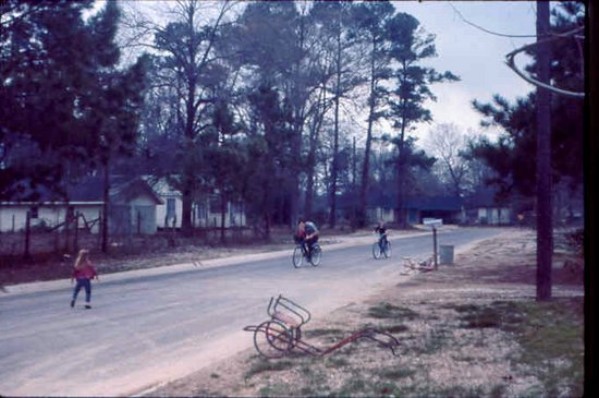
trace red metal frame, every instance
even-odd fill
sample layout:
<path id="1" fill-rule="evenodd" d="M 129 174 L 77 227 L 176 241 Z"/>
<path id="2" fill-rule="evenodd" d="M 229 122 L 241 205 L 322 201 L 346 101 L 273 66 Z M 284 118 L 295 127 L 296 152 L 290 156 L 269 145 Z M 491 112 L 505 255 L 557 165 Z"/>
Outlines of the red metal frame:
<path id="1" fill-rule="evenodd" d="M 252 325 L 244 327 L 244 331 L 254 332 L 254 342 L 256 350 L 263 356 L 267 358 L 277 358 L 289 354 L 295 349 L 310 355 L 319 356 L 326 355 L 348 344 L 363 338 L 377 342 L 381 347 L 390 349 L 393 355 L 397 355 L 395 349 L 399 346 L 399 342 L 395 337 L 388 333 L 375 328 L 366 328 L 356 332 L 327 348 L 322 349 L 307 343 L 301 339 L 301 327 L 311 319 L 311 315 L 308 310 L 289 299 L 279 295 L 276 299 L 272 296 L 266 311 L 271 318 L 256 326 Z M 261 335 L 274 351 L 267 353 L 258 343 Z"/>

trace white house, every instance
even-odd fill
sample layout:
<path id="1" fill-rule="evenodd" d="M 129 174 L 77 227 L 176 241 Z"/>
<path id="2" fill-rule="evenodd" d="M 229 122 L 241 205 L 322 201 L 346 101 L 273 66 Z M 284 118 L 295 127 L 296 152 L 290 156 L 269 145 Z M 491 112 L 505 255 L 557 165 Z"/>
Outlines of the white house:
<path id="1" fill-rule="evenodd" d="M 504 225 L 512 223 L 512 213 L 510 207 L 479 207 L 474 210 L 477 212 L 474 222 L 478 224 L 499 225 Z"/>
<path id="2" fill-rule="evenodd" d="M 27 214 L 29 211 L 30 219 L 30 227 L 36 228 L 57 226 L 64 222 L 68 213 L 72 216 L 79 213 L 78 227 L 87 229 L 93 233 L 99 232 L 99 218 L 102 211 L 103 201 L 72 201 L 67 204 L 63 202 L 0 202 L 0 232 L 16 232 L 25 230 L 27 221 Z"/>
<path id="3" fill-rule="evenodd" d="M 469 197 L 466 202 L 466 212 L 467 222 L 469 223 L 485 225 L 506 225 L 513 222 L 513 213 L 510 205 L 498 203 L 495 199 L 495 191 L 487 186 L 486 188 L 480 189 L 474 194 Z"/>
<path id="4" fill-rule="evenodd" d="M 156 224 L 158 229 L 171 228 L 181 228 L 182 212 L 182 194 L 170 185 L 165 178 L 163 178 L 153 181 L 151 177 L 143 177 L 150 185 L 154 191 L 161 199 L 163 203 L 156 205 Z"/>
<path id="5" fill-rule="evenodd" d="M 156 206 L 156 221 L 158 229 L 171 228 L 180 228 L 182 217 L 182 195 L 180 191 L 170 185 L 167 180 L 163 178 L 153 181 L 151 177 L 145 177 L 145 179 L 151 186 L 158 196 L 162 199 L 163 203 Z M 221 205 L 219 195 L 216 193 L 211 195 L 207 195 L 203 198 L 195 201 L 192 205 L 192 226 L 200 228 L 217 228 L 221 226 Z M 239 202 L 227 202 L 225 209 L 225 220 L 224 224 L 225 228 L 243 227 L 246 226 L 246 219 L 245 210 L 243 204 Z"/>
<path id="6" fill-rule="evenodd" d="M 91 177 L 84 180 L 75 185 L 67 187 L 67 193 L 68 201 L 55 199 L 43 194 L 39 201 L 22 201 L 0 202 L 0 232 L 17 232 L 22 231 L 26 228 L 28 215 L 31 228 L 41 227 L 56 228 L 61 229 L 67 218 L 72 219 L 77 215 L 76 222 L 77 228 L 83 228 L 93 233 L 98 233 L 100 229 L 100 219 L 102 215 L 104 206 L 103 193 L 103 183 L 100 178 Z M 156 232 L 156 205 L 163 202 L 143 180 L 120 181 L 116 179 L 111 184 L 109 210 L 109 226 L 112 233 L 132 233 L 151 234 Z"/>
<path id="7" fill-rule="evenodd" d="M 213 228 L 217 228 L 221 226 L 221 206 L 219 194 L 213 194 L 200 201 L 196 201 L 194 204 L 194 216 L 193 223 L 196 227 Z M 246 218 L 245 209 L 243 203 L 239 202 L 234 203 L 229 201 L 225 204 L 224 221 L 224 228 L 246 227 Z"/>

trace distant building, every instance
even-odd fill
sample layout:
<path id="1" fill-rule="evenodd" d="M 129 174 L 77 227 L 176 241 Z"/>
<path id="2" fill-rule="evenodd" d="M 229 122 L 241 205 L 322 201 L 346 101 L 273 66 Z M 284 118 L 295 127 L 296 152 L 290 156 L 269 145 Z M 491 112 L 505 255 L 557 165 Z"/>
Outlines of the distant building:
<path id="1" fill-rule="evenodd" d="M 489 188 L 480 190 L 466 199 L 465 204 L 465 209 L 466 216 L 465 223 L 469 224 L 488 225 L 506 225 L 514 223 L 514 216 L 511 205 L 507 203 L 503 204 L 499 203 L 495 197 L 495 190 Z"/>
<path id="2" fill-rule="evenodd" d="M 98 233 L 100 229 L 100 220 L 104 209 L 103 182 L 100 177 L 90 177 L 66 187 L 66 198 L 57 198 L 43 193 L 38 201 L 22 201 L 0 202 L 0 232 L 16 232 L 26 229 L 28 214 L 31 227 L 62 229 L 66 218 L 72 219 L 77 216 L 77 228 L 83 228 L 92 233 Z M 108 223 L 111 234 L 152 234 L 156 232 L 156 206 L 163 202 L 145 181 L 140 179 L 126 180 L 115 178 L 111 182 L 111 187 L 109 193 L 109 218 Z"/>
<path id="3" fill-rule="evenodd" d="M 433 196 L 429 197 L 423 196 L 421 197 L 408 197 L 404 205 L 404 210 L 406 214 L 406 219 L 408 224 L 421 224 L 424 218 L 429 218 L 442 219 L 444 224 L 460 224 L 463 220 L 463 199 L 453 196 Z"/>
<path id="4" fill-rule="evenodd" d="M 157 205 L 156 214 L 157 229 L 173 228 L 177 229 L 181 227 L 182 213 L 182 196 L 181 192 L 172 187 L 167 181 L 166 178 L 162 178 L 155 180 L 149 177 L 143 177 L 149 183 L 152 188 L 161 199 L 162 203 Z"/>
<path id="5" fill-rule="evenodd" d="M 172 228 L 180 229 L 181 225 L 183 204 L 181 192 L 168 183 L 167 178 L 162 178 L 154 181 L 149 177 L 145 177 L 156 193 L 163 200 L 162 204 L 157 205 L 157 229 Z M 199 228 L 217 228 L 221 226 L 221 215 L 222 217 L 220 197 L 216 191 L 216 193 L 203 196 L 192 204 L 192 226 Z M 246 219 L 245 208 L 242 202 L 233 202 L 229 201 L 225 204 L 224 219 L 224 228 L 246 227 Z"/>
<path id="6" fill-rule="evenodd" d="M 419 197 L 410 197 L 406 199 L 403 210 L 407 224 L 421 224 L 424 218 L 433 218 L 442 219 L 444 224 L 451 224 L 460 223 L 463 218 L 463 202 L 461 198 L 446 196 L 434 196 L 430 197 L 423 196 Z M 388 223 L 398 221 L 398 216 L 395 207 L 395 203 L 389 200 L 388 203 L 381 203 L 377 205 L 371 206 L 367 209 L 367 219 L 370 224 L 382 220 Z"/>
<path id="7" fill-rule="evenodd" d="M 234 202 L 228 201 L 225 205 L 224 212 L 221 212 L 221 204 L 219 195 L 216 193 L 211 195 L 206 196 L 203 200 L 199 200 L 194 203 L 194 214 L 193 225 L 197 227 L 212 228 L 216 228 L 221 227 L 221 218 L 224 214 L 224 228 L 246 227 L 246 221 L 245 207 L 243 202 Z"/>

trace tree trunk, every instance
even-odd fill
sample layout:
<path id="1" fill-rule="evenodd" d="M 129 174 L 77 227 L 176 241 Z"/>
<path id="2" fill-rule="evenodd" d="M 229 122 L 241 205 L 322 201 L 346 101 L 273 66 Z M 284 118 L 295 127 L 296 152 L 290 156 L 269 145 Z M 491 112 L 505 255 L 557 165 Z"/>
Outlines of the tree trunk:
<path id="1" fill-rule="evenodd" d="M 336 89 L 334 101 L 334 128 L 333 151 L 333 155 L 331 175 L 330 206 L 329 225 L 333 229 L 336 224 L 337 185 L 338 173 L 339 129 L 339 110 L 341 90 L 340 91 L 341 81 L 341 35 L 338 31 L 337 40 L 336 69 Z"/>
<path id="2" fill-rule="evenodd" d="M 220 208 L 221 212 L 220 229 L 220 242 L 224 244 L 225 242 L 225 225 L 226 217 L 227 203 L 227 199 L 224 193 L 221 193 L 220 198 Z"/>
<path id="3" fill-rule="evenodd" d="M 318 98 L 317 109 L 313 118 L 313 122 L 310 127 L 309 140 L 309 151 L 307 161 L 307 186 L 306 190 L 305 217 L 312 218 L 313 214 L 313 204 L 315 180 L 315 171 L 317 160 L 317 153 L 319 141 L 319 135 L 326 110 L 326 86 L 320 93 Z M 294 224 L 291 228 L 295 228 Z"/>
<path id="4" fill-rule="evenodd" d="M 552 222 L 551 191 L 551 120 L 550 109 L 551 93 L 547 89 L 537 86 L 537 201 L 538 205 L 537 218 L 537 301 L 547 301 L 551 299 L 552 278 L 552 253 L 553 249 Z M 549 32 L 550 7 L 549 2 L 537 1 L 537 72 L 539 81 L 548 84 L 549 78 L 550 48 L 548 44 L 539 42 L 543 40 Z"/>
<path id="5" fill-rule="evenodd" d="M 373 42 L 373 52 L 371 60 L 371 75 L 370 88 L 369 109 L 367 133 L 362 172 L 362 176 L 359 207 L 357 216 L 358 218 L 357 223 L 359 227 L 363 227 L 366 223 L 366 218 L 367 200 L 369 176 L 370 173 L 369 166 L 372 137 L 372 129 L 375 116 L 376 98 L 375 87 L 376 89 L 375 60 L 376 42 Z"/>
<path id="6" fill-rule="evenodd" d="M 189 182 L 186 182 L 183 189 L 182 194 L 182 209 L 181 230 L 184 235 L 189 236 L 191 233 L 192 227 L 191 223 L 192 207 L 192 202 L 193 200 L 192 193 Z"/>
<path id="7" fill-rule="evenodd" d="M 405 101 L 403 107 L 401 125 L 401 130 L 399 140 L 397 143 L 398 152 L 397 163 L 397 205 L 397 222 L 400 228 L 405 228 L 407 225 L 405 210 L 405 167 L 404 154 L 406 117 L 405 116 Z"/>
<path id="8" fill-rule="evenodd" d="M 109 236 L 108 231 L 109 195 L 110 185 L 109 172 L 108 161 L 104 161 L 104 171 L 103 204 L 103 212 L 101 229 L 102 231 L 101 249 L 103 253 L 108 253 L 108 240 Z"/>

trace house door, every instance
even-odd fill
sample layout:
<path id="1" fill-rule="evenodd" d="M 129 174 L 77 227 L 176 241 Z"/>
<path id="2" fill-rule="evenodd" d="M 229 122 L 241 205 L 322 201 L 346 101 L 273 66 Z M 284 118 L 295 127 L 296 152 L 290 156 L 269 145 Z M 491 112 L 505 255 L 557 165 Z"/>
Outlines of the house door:
<path id="1" fill-rule="evenodd" d="M 138 205 L 133 207 L 132 213 L 134 217 L 133 222 L 133 231 L 138 234 L 152 234 L 156 232 L 156 215 L 155 206 L 151 205 Z"/>
<path id="2" fill-rule="evenodd" d="M 133 232 L 132 228 L 132 221 L 130 207 L 126 205 L 112 205 L 110 208 L 110 218 L 109 222 L 111 234 L 117 235 L 129 235 Z"/>

